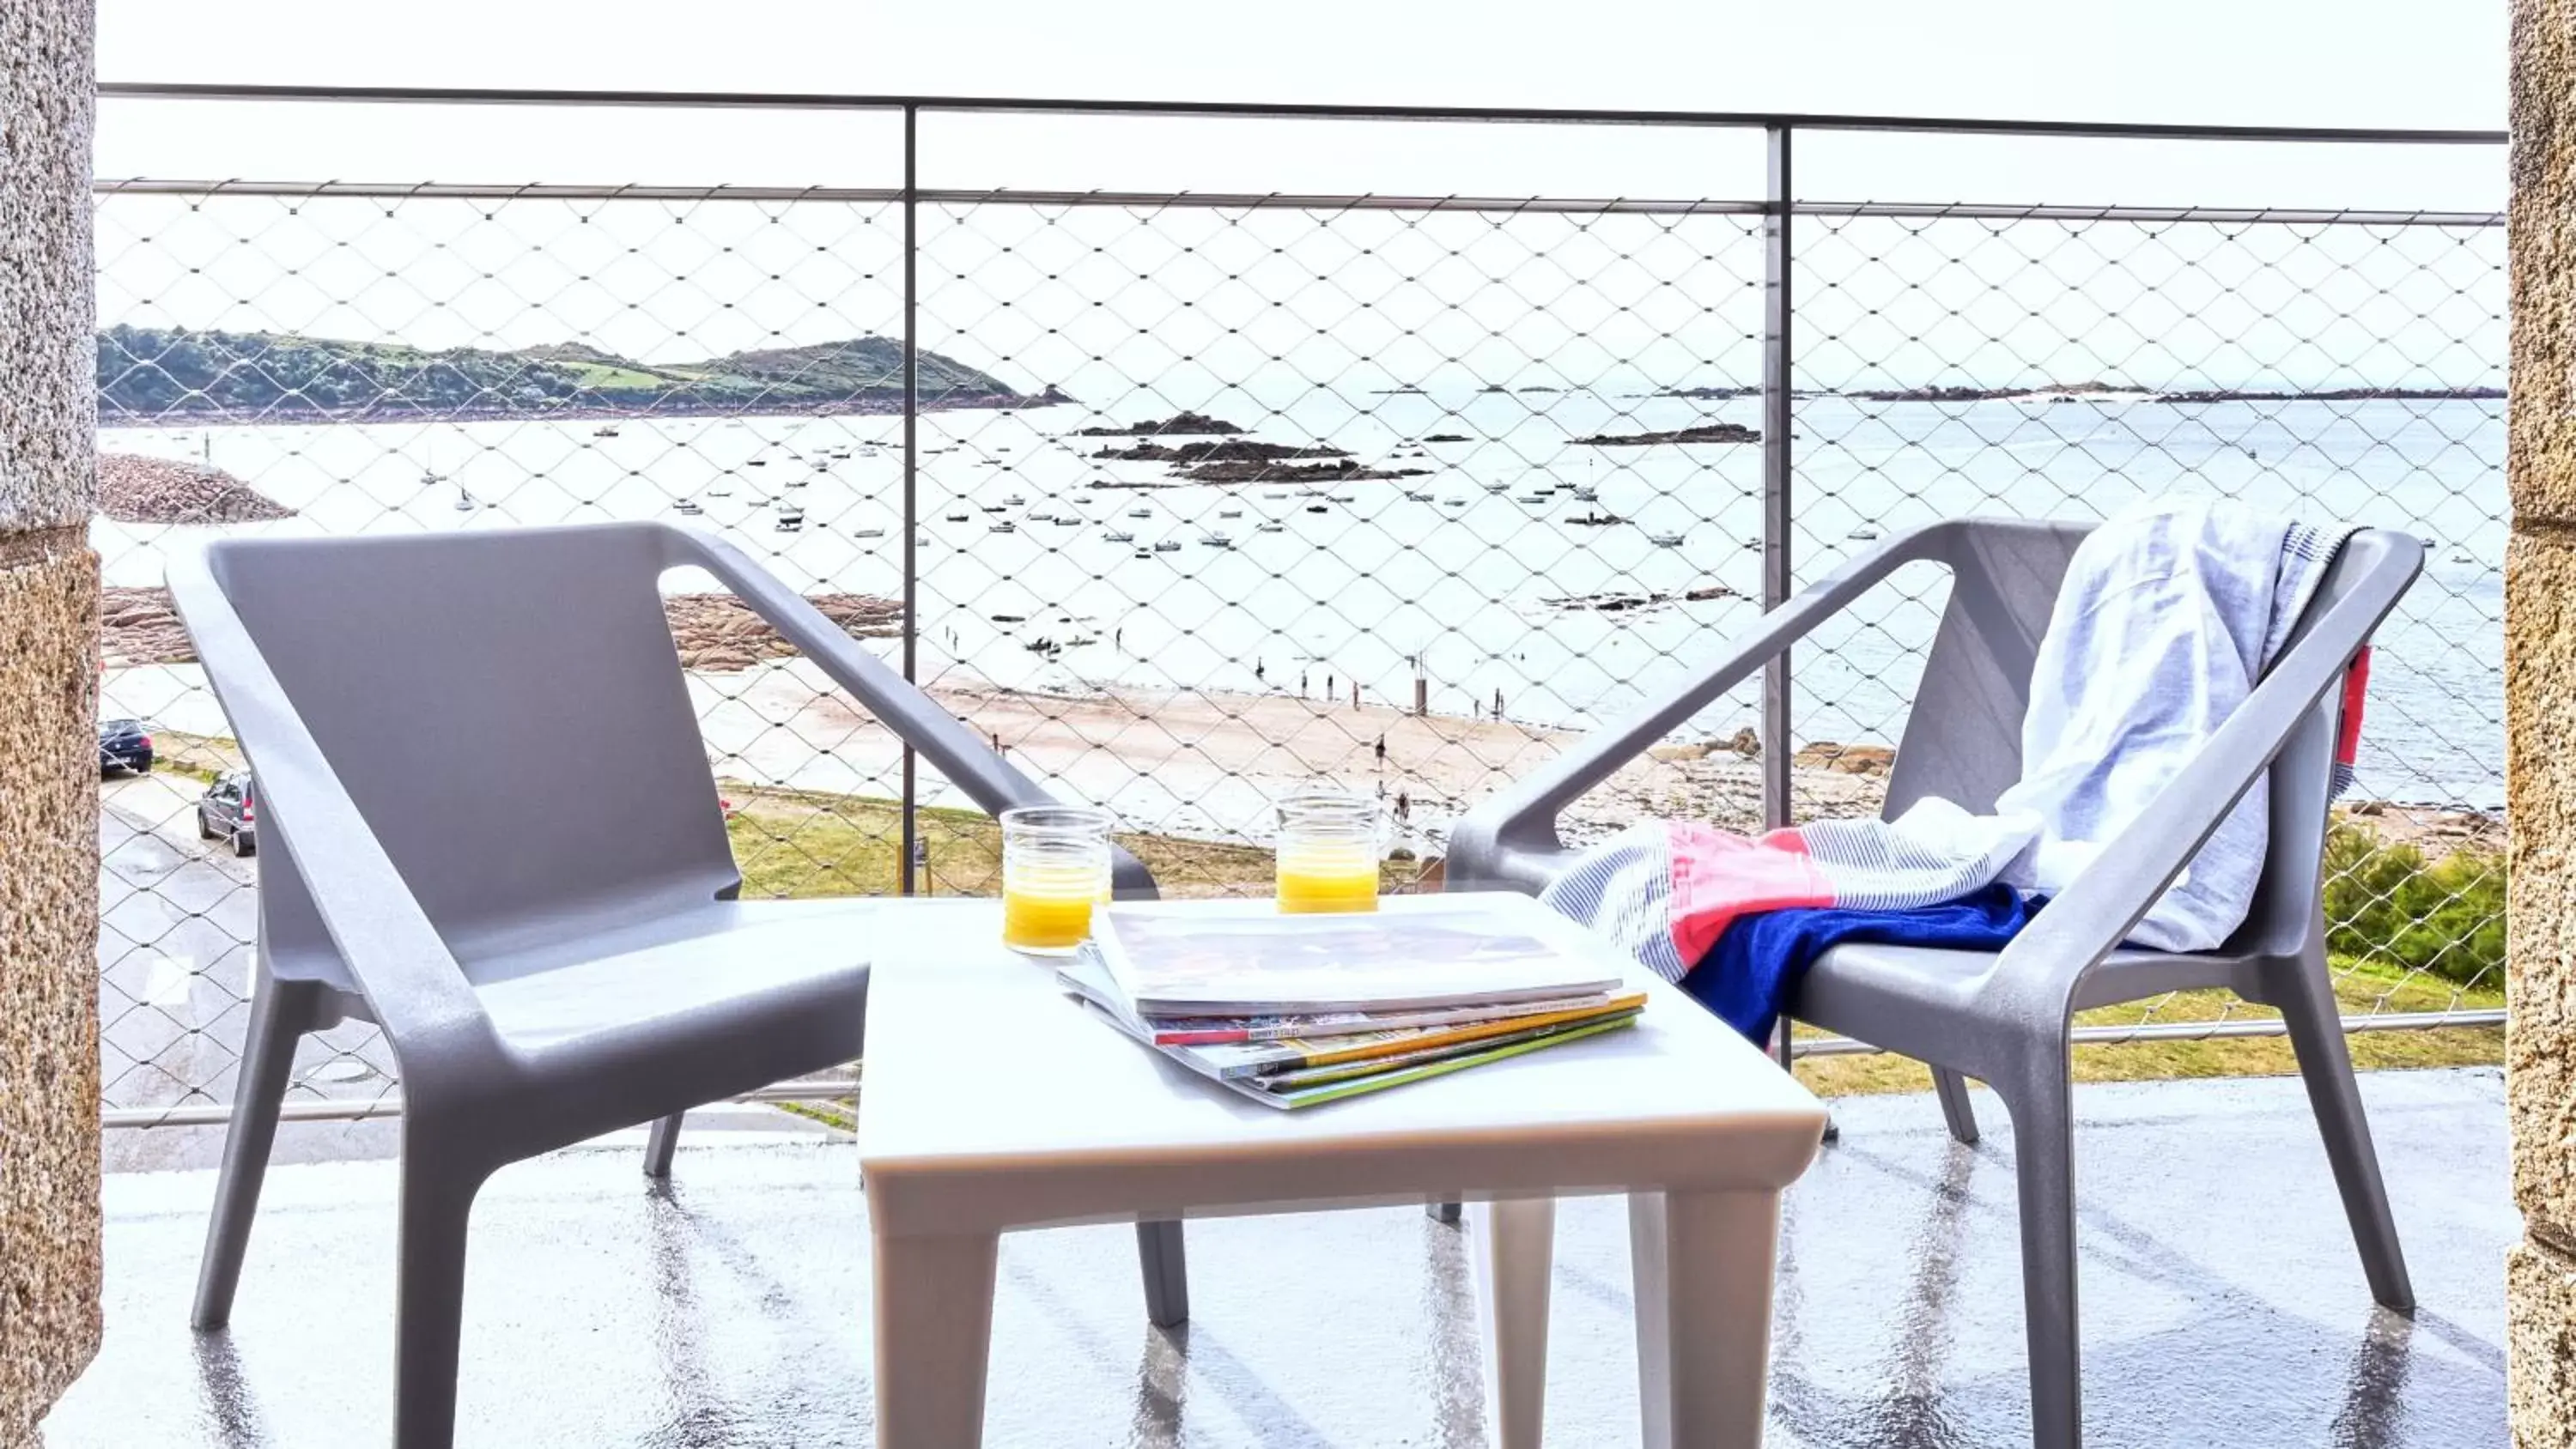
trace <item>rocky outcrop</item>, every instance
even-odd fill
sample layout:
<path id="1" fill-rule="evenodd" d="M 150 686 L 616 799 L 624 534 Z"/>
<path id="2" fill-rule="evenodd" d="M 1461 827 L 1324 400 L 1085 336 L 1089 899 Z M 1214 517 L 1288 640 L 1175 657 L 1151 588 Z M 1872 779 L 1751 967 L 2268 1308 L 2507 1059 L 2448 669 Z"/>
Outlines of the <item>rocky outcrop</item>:
<path id="1" fill-rule="evenodd" d="M 712 672 L 740 671 L 765 661 L 793 656 L 797 650 L 737 597 L 727 593 L 695 593 L 666 596 L 665 609 L 682 664 L 689 669 Z M 110 666 L 193 663 L 195 655 L 166 588 L 114 587 L 101 591 L 102 656 Z M 824 594 L 807 600 L 853 638 L 895 637 L 901 631 L 902 605 L 897 601 L 857 594 Z"/>
<path id="2" fill-rule="evenodd" d="M 1335 483 L 1349 481 L 1386 480 L 1429 475 L 1426 469 L 1387 469 L 1365 466 L 1354 459 L 1342 458 L 1331 462 L 1310 464 L 1259 462 L 1211 462 L 1179 469 L 1174 476 L 1191 482 L 1210 483 Z"/>
<path id="3" fill-rule="evenodd" d="M 221 469 L 182 461 L 120 454 L 102 454 L 97 461 L 99 511 L 112 520 L 130 523 L 193 525 L 270 521 L 292 517 L 295 511 L 274 502 Z"/>
<path id="4" fill-rule="evenodd" d="M 1350 456 L 1346 451 L 1325 446 L 1298 446 L 1247 439 L 1232 439 L 1224 441 L 1177 444 L 1142 443 L 1124 448 L 1105 448 L 1091 455 L 1095 459 L 1115 461 L 1162 462 L 1178 465 L 1211 463 L 1264 462 L 1288 459 L 1342 459 Z"/>
<path id="5" fill-rule="evenodd" d="M 1122 426 L 1093 426 L 1077 430 L 1075 436 L 1104 437 L 1182 435 L 1222 436 L 1243 434 L 1245 429 L 1215 417 L 1184 410 L 1167 419 L 1143 421 Z"/>
<path id="6" fill-rule="evenodd" d="M 1713 423 L 1675 430 L 1623 435 L 1599 434 L 1572 440 L 1579 444 L 1598 446 L 1628 446 L 1701 443 L 1758 443 L 1762 434 L 1756 429 L 1733 423 Z"/>

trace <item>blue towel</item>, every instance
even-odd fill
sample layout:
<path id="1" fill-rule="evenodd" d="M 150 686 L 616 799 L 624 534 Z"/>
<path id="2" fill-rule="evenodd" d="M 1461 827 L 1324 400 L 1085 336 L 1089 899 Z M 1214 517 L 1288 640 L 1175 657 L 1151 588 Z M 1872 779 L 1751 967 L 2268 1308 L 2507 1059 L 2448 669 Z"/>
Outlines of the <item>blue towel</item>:
<path id="1" fill-rule="evenodd" d="M 1767 1044 L 1785 996 L 1812 963 L 1827 950 L 1847 942 L 1988 951 L 2001 950 L 2028 921 L 2040 905 L 2004 884 L 1991 884 L 1953 901 L 1930 907 L 1889 910 L 1867 910 L 1830 907 L 1784 909 L 1738 916 L 1681 984 L 1684 990 L 1752 1041 Z"/>

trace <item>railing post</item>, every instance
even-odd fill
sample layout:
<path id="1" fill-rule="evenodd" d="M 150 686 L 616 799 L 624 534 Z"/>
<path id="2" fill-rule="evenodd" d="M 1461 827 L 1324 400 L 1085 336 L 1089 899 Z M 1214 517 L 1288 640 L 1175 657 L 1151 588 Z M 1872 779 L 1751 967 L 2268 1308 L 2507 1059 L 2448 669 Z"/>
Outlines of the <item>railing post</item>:
<path id="1" fill-rule="evenodd" d="M 1766 611 L 1782 606 L 1791 593 L 1792 453 L 1792 229 L 1794 194 L 1792 179 L 1792 131 L 1785 123 L 1767 126 L 1768 182 L 1764 228 L 1765 258 L 1763 362 L 1763 501 L 1762 604 Z M 1763 818 L 1767 829 L 1791 824 L 1791 675 L 1787 650 L 1765 664 L 1761 718 Z"/>
<path id="2" fill-rule="evenodd" d="M 1764 228 L 1765 258 L 1763 365 L 1763 507 L 1762 600 L 1766 612 L 1784 605 L 1791 593 L 1792 460 L 1792 232 L 1793 228 L 1792 130 L 1782 123 L 1766 127 L 1768 179 Z M 1763 818 L 1766 828 L 1777 829 L 1792 823 L 1791 671 L 1788 651 L 1783 650 L 1765 664 L 1761 718 Z M 1795 1051 L 1790 1020 L 1784 1016 L 1778 1024 L 1774 1047 L 1784 1072 L 1794 1067 Z"/>
<path id="3" fill-rule="evenodd" d="M 917 643 L 919 635 L 917 576 L 917 434 L 919 410 L 917 232 L 918 192 L 917 161 L 917 106 L 907 104 L 903 112 L 903 458 L 901 491 L 902 535 L 902 613 L 901 666 L 906 683 L 917 683 Z M 916 893 L 917 810 L 916 753 L 908 743 L 902 751 L 898 891 L 906 897 Z"/>

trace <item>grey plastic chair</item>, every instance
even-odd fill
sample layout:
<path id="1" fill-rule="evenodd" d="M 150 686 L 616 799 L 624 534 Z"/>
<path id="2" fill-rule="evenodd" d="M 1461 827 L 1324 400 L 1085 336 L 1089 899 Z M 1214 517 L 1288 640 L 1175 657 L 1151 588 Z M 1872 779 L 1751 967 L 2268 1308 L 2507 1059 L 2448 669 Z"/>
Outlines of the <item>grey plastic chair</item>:
<path id="1" fill-rule="evenodd" d="M 452 1442 L 467 1220 L 477 1189 L 499 1167 L 615 1129 L 653 1121 L 645 1170 L 667 1172 L 682 1111 L 860 1056 L 872 901 L 746 901 L 657 586 L 666 570 L 695 565 L 711 573 L 987 811 L 1051 799 L 779 581 L 722 541 L 657 524 L 338 540 L 228 540 L 172 562 L 169 582 L 216 694 L 256 772 L 262 812 L 260 930 L 250 1022 L 194 1310 L 200 1330 L 227 1322 L 298 1038 L 352 1017 L 378 1024 L 398 1061 L 404 1090 L 394 1439 L 399 1449 L 443 1449 Z M 1140 1225 L 1149 1313 L 1162 1324 L 1187 1314 L 1179 1224 Z M 1121 896 L 1152 896 L 1153 881 L 1124 851 L 1114 867 Z"/>
<path id="2" fill-rule="evenodd" d="M 2327 975 L 2320 875 L 2342 681 L 2349 664 L 2419 573 L 2423 546 L 2410 536 L 2371 529 L 2349 539 L 2280 659 L 2205 747 L 2184 784 L 2168 791 L 2000 954 L 1847 944 L 1816 961 L 1788 1005 L 1789 1015 L 1931 1064 L 1949 1130 L 1964 1144 L 1978 1136 L 1964 1077 L 1989 1083 L 2014 1122 L 2035 1442 L 2045 1449 L 2075 1449 L 2081 1438 L 2069 1061 L 2072 1013 L 2182 989 L 2224 987 L 2284 1015 L 2373 1296 L 2391 1309 L 2411 1309 L 2412 1293 Z M 2083 526 L 1953 520 L 1899 536 L 1856 558 L 1762 619 L 1732 650 L 1632 718 L 1594 735 L 1461 821 L 1453 835 L 1446 876 L 1452 888 L 1541 888 L 1569 858 L 1554 825 L 1563 808 L 1902 565 L 1924 561 L 1948 567 L 1952 587 L 1889 778 L 1888 817 L 1930 795 L 1982 811 L 2021 774 L 2020 735 L 2034 656 Z M 2250 918 L 2220 951 L 2164 955 L 2119 945 L 2249 787 L 2270 770 L 2269 854 Z"/>

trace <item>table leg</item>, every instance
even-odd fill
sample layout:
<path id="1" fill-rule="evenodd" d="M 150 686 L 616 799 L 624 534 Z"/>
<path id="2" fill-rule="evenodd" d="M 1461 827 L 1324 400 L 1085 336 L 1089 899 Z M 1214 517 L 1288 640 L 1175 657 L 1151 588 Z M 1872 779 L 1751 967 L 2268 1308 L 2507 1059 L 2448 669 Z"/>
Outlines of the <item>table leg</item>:
<path id="1" fill-rule="evenodd" d="M 1630 1216 L 1644 1442 L 1651 1449 L 1753 1449 L 1763 1441 L 1772 1284 L 1778 1233 L 1778 1193 L 1767 1191 L 1630 1194 Z"/>
<path id="2" fill-rule="evenodd" d="M 1483 1339 L 1487 1417 L 1492 1443 L 1499 1449 L 1538 1449 L 1542 1430 L 1555 1205 L 1552 1197 L 1475 1203 L 1468 1211 L 1469 1249 L 1474 1266 Z"/>
<path id="3" fill-rule="evenodd" d="M 952 1237 L 874 1238 L 874 1386 L 878 1449 L 972 1449 L 981 1439 L 998 1239 L 990 1234 Z"/>

